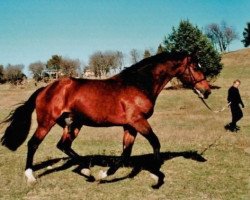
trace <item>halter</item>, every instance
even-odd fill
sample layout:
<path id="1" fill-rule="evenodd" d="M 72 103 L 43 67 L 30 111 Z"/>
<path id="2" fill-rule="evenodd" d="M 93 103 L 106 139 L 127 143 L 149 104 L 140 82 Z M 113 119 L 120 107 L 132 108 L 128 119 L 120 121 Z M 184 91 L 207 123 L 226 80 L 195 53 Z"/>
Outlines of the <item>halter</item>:
<path id="1" fill-rule="evenodd" d="M 193 83 L 193 88 L 197 93 L 199 97 L 203 99 L 204 97 L 202 93 L 197 89 L 196 90 L 195 85 L 207 79 L 205 78 L 203 78 L 199 80 L 196 80 L 189 66 L 187 65 L 189 64 L 186 64 L 185 69 L 182 74 L 178 75 L 180 76 L 183 75 L 186 71 L 187 69 L 189 73 L 189 75 Z M 201 68 L 201 65 L 198 63 L 199 68 Z"/>
<path id="2" fill-rule="evenodd" d="M 214 110 L 208 105 L 204 99 L 204 97 L 202 93 L 197 89 L 195 87 L 196 84 L 205 80 L 207 79 L 204 78 L 200 80 L 196 81 L 195 78 L 192 73 L 189 67 L 187 65 L 186 68 L 183 73 L 184 73 L 187 68 L 188 68 L 189 72 L 189 73 L 191 77 L 194 82 L 194 90 L 197 92 L 198 96 L 207 108 L 211 111 L 215 113 L 218 113 L 223 111 L 228 107 L 230 106 L 231 102 L 230 102 L 225 106 L 223 107 L 219 110 Z M 198 66 L 201 68 L 200 64 L 198 62 Z"/>
<path id="3" fill-rule="evenodd" d="M 190 67 L 188 67 L 189 73 L 191 78 L 192 78 L 194 86 L 198 83 L 202 82 L 203 81 L 207 79 L 205 78 L 204 78 L 200 80 L 196 80 L 192 72 L 191 71 Z M 200 65 L 199 63 L 198 65 Z"/>

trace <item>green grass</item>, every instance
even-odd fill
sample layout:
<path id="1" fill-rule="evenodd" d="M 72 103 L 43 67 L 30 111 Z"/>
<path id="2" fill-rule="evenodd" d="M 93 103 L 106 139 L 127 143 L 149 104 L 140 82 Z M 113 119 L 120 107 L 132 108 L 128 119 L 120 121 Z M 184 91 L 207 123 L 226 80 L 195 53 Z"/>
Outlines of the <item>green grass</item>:
<path id="1" fill-rule="evenodd" d="M 250 155 L 247 150 L 250 146 L 250 105 L 248 105 L 250 92 L 248 84 L 250 80 L 250 71 L 243 66 L 237 66 L 237 72 L 232 66 L 226 66 L 221 75 L 215 83 L 221 89 L 215 90 L 207 101 L 212 108 L 219 109 L 226 104 L 227 89 L 237 77 L 243 81 L 240 90 L 245 104 L 244 117 L 239 124 L 243 129 L 236 134 L 226 132 L 223 127 L 230 119 L 230 113 L 228 109 L 218 114 L 213 113 L 204 106 L 191 90 L 165 90 L 161 93 L 157 102 L 154 115 L 149 121 L 160 140 L 162 147 L 161 152 L 166 152 L 170 157 L 166 159 L 160 170 L 165 174 L 165 182 L 158 191 L 151 188 L 154 183 L 149 171 L 143 170 L 133 178 L 129 178 L 115 182 L 103 184 L 96 182 L 87 182 L 83 176 L 73 172 L 81 163 L 72 163 L 66 166 L 68 160 L 59 160 L 50 166 L 54 169 L 61 166 L 65 166 L 63 170 L 47 174 L 39 178 L 35 185 L 27 185 L 24 175 L 27 147 L 27 141 L 14 153 L 1 146 L 0 151 L 0 199 L 26 199 L 30 200 L 43 199 L 151 199 L 226 199 L 250 199 Z M 73 145 L 74 149 L 83 156 L 92 155 L 102 155 L 104 160 L 111 156 L 119 156 L 122 149 L 122 128 L 98 128 L 84 127 Z M 65 155 L 56 148 L 56 144 L 61 137 L 62 131 L 59 127 L 54 127 L 36 152 L 34 163 L 38 164 L 46 161 L 65 157 Z M 12 108 L 11 106 L 27 98 L 35 88 L 30 86 L 26 88 L 9 88 L 5 85 L 0 87 L 0 121 L 4 118 Z M 143 155 L 152 153 L 151 147 L 143 137 L 138 134 L 133 150 L 133 156 Z M 208 161 L 202 162 L 182 156 L 186 151 L 196 151 L 204 154 L 200 155 Z M 117 171 L 115 175 L 111 176 L 108 180 L 117 179 L 131 173 L 132 167 L 123 167 Z M 91 167 L 93 175 L 97 176 L 99 171 L 108 167 L 97 165 Z M 45 167 L 35 172 L 36 177 L 51 169 Z M 36 124 L 34 115 L 34 121 L 31 132 L 35 130 Z M 150 161 L 149 157 L 144 157 L 149 161 Z"/>

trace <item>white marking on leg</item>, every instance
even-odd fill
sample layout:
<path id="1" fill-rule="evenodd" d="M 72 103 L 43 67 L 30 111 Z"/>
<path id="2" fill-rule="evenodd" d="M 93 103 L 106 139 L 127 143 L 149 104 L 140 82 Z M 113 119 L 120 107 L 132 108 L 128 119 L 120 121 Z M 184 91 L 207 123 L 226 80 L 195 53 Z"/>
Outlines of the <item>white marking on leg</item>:
<path id="1" fill-rule="evenodd" d="M 27 179 L 27 182 L 30 183 L 36 182 L 36 179 L 33 175 L 33 170 L 29 168 L 25 170 L 25 175 Z"/>
<path id="2" fill-rule="evenodd" d="M 107 171 L 100 170 L 99 174 L 98 179 L 101 180 L 107 177 L 108 175 L 107 176 Z"/>
<path id="3" fill-rule="evenodd" d="M 90 177 L 91 176 L 91 172 L 90 169 L 86 168 L 84 168 L 81 170 L 81 174 L 86 175 L 84 176 Z"/>
<path id="4" fill-rule="evenodd" d="M 157 184 L 159 180 L 159 177 L 154 174 L 150 173 L 151 178 L 152 178 Z"/>
<path id="5" fill-rule="evenodd" d="M 48 166 L 47 167 L 48 170 L 50 170 L 54 168 L 50 165 Z"/>

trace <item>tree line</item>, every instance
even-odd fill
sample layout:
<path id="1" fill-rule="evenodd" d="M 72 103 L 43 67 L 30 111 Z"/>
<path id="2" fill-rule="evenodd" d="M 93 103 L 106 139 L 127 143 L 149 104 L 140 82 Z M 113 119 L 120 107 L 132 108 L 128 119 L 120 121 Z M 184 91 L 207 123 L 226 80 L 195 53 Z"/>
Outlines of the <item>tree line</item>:
<path id="1" fill-rule="evenodd" d="M 36 81 L 47 80 L 64 76 L 71 77 L 81 77 L 83 72 L 89 71 L 92 72 L 95 77 L 99 77 L 106 76 L 111 73 L 116 73 L 124 68 L 125 63 L 129 63 L 133 64 L 139 62 L 141 59 L 149 57 L 154 54 L 163 52 L 184 51 L 188 54 L 196 55 L 202 67 L 203 72 L 209 77 L 216 77 L 220 72 L 223 66 L 220 62 L 222 53 L 229 51 L 229 45 L 235 40 L 239 38 L 239 37 L 236 31 L 232 26 L 228 26 L 225 21 L 220 23 L 221 24 L 213 23 L 206 26 L 203 31 L 196 26 L 195 26 L 188 20 L 182 20 L 178 27 L 173 27 L 171 33 L 166 36 L 161 44 L 159 45 L 157 50 L 147 49 L 142 52 L 136 49 L 132 49 L 129 53 L 129 60 L 125 61 L 125 54 L 120 51 L 99 51 L 95 52 L 89 57 L 89 61 L 87 65 L 80 62 L 80 60 L 63 57 L 59 55 L 53 55 L 46 63 L 39 61 L 32 63 L 28 66 L 31 73 Z M 0 65 L 0 83 L 9 82 L 13 84 L 17 84 L 28 77 L 22 72 L 25 66 L 21 64 L 15 65 L 8 64 L 7 66 Z M 241 41 L 246 48 L 250 45 L 250 22 L 249 22 L 243 32 L 243 40 Z"/>

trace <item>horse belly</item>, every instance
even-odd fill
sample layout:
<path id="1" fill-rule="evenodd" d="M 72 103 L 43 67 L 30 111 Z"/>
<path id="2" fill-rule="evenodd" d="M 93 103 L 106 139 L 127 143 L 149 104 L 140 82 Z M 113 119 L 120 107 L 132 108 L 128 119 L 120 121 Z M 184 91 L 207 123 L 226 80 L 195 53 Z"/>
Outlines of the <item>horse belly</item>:
<path id="1" fill-rule="evenodd" d="M 123 109 L 121 105 L 113 98 L 107 97 L 108 98 L 94 99 L 85 99 L 85 100 L 80 107 L 79 103 L 76 110 L 82 115 L 82 122 L 84 125 L 100 127 L 115 126 L 123 125 L 123 124 L 127 122 L 125 121 L 126 117 Z"/>

